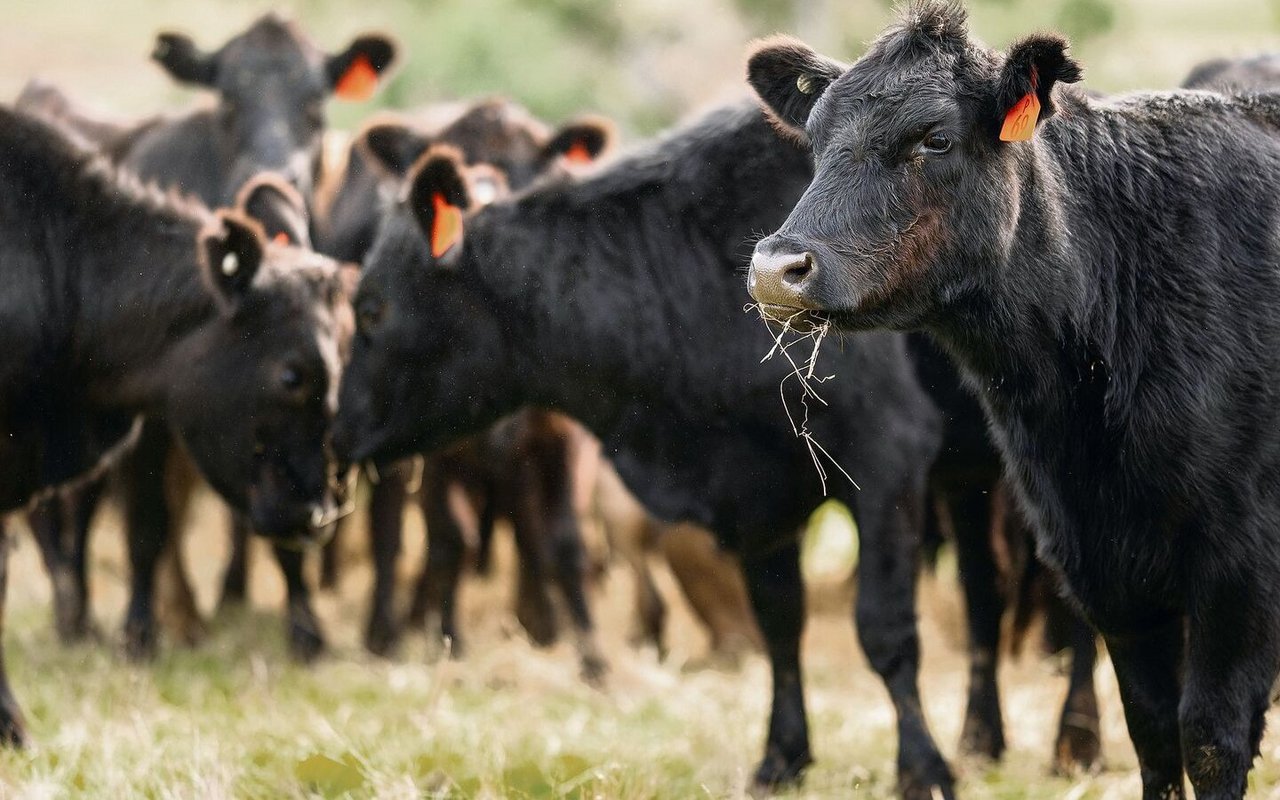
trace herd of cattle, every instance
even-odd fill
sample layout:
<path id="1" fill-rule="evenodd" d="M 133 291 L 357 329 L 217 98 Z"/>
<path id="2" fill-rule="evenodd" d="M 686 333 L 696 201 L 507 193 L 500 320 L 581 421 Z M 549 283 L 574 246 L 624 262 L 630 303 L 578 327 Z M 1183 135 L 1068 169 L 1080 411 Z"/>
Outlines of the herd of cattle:
<path id="1" fill-rule="evenodd" d="M 954 797 L 954 780 L 921 711 L 915 584 L 925 554 L 944 534 L 955 541 L 967 611 L 972 672 L 961 749 L 998 759 L 1005 747 L 996 671 L 1006 607 L 1031 594 L 1074 660 L 1054 755 L 1056 767 L 1091 766 L 1099 757 L 1095 630 L 1102 634 L 1115 669 L 1147 799 L 1182 797 L 1186 775 L 1200 798 L 1240 797 L 1259 744 L 1280 657 L 1280 316 L 1280 99 L 1275 58 L 1212 62 L 1195 68 L 1182 90 L 1100 98 L 1072 87 L 1082 74 L 1060 37 L 1036 34 L 999 53 L 972 39 L 958 4 L 916 2 L 850 66 L 784 37 L 759 43 L 747 65 L 756 100 L 728 105 L 614 158 L 608 121 L 585 117 L 554 130 L 506 100 L 446 104 L 371 121 L 340 153 L 324 145 L 327 98 L 367 98 L 398 57 L 388 37 L 363 35 L 335 56 L 320 51 L 290 22 L 268 15 L 212 53 L 182 34 L 160 34 L 152 57 L 179 82 L 212 90 L 216 103 L 185 115 L 126 121 L 97 116 L 53 86 L 33 80 L 0 121 L 0 510 L 26 512 L 52 578 L 59 635 L 74 640 L 89 629 L 85 552 L 90 518 L 105 490 L 116 493 L 126 516 L 132 585 L 124 639 L 136 658 L 155 651 L 157 611 L 179 614 L 193 639 L 200 627 L 177 543 L 181 517 L 199 477 L 231 505 L 236 521 L 223 599 L 244 597 L 248 531 L 269 537 L 287 582 L 290 646 L 304 660 L 324 649 L 299 547 L 327 539 L 349 508 L 354 474 L 368 475 L 375 578 L 366 646 L 390 653 L 404 623 L 393 602 L 404 502 L 421 502 L 431 541 L 407 619 L 460 655 L 454 596 L 470 552 L 485 549 L 496 518 L 511 520 L 519 554 L 518 618 L 537 643 L 557 636 L 551 587 L 563 596 L 586 678 L 604 674 L 584 585 L 583 478 L 600 449 L 642 508 L 605 472 L 600 493 L 617 497 L 633 562 L 643 564 L 646 539 L 695 542 L 666 551 L 697 607 L 727 606 L 729 623 L 705 610 L 714 638 L 762 639 L 772 668 L 772 708 L 757 786 L 794 783 L 811 761 L 800 660 L 805 611 L 797 538 L 827 493 L 848 505 L 860 531 L 856 631 L 897 712 L 899 794 L 908 798 Z M 825 375 L 800 424 L 779 399 L 780 384 Z M 0 737 L 16 745 L 26 740 L 20 709 L 0 671 Z M 661 644 L 661 605 L 642 572 L 637 599 L 647 636 Z M 847 332 L 798 368 L 789 333 Z M 822 478 L 811 459 L 820 455 L 849 473 Z M 748 288 L 772 328 L 744 310 Z M 732 622 L 749 604 L 759 628 Z M 741 578 L 719 549 L 737 554 Z M 720 548 L 695 544 L 709 530 Z"/>

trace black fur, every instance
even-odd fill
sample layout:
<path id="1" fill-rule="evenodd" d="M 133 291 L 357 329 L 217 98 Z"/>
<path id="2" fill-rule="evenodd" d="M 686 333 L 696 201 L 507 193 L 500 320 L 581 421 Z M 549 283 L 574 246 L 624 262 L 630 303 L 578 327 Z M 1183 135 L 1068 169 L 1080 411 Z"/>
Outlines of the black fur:
<path id="1" fill-rule="evenodd" d="M 959 33 L 934 52 L 918 50 L 907 27 L 888 32 L 821 97 L 806 125 L 818 165 L 815 180 L 780 231 L 759 244 L 758 253 L 807 252 L 813 269 L 786 282 L 757 277 L 763 300 L 828 313 L 842 328 L 925 328 L 954 356 L 980 395 L 1011 476 L 1036 531 L 1041 555 L 1065 574 L 1071 591 L 1108 642 L 1148 798 L 1183 796 L 1184 766 L 1199 797 L 1241 797 L 1261 736 L 1271 687 L 1280 667 L 1280 499 L 1275 490 L 1280 472 L 1280 317 L 1273 307 L 1280 294 L 1280 199 L 1280 99 L 1272 95 L 1138 94 L 1099 102 L 1060 87 L 1053 96 L 1059 113 L 1041 123 L 1031 142 L 999 143 L 992 135 L 988 110 L 1004 84 L 1005 59 Z M 947 153 L 929 152 L 924 137 L 941 129 L 950 139 Z M 893 212 L 875 219 L 861 210 L 885 207 Z"/>

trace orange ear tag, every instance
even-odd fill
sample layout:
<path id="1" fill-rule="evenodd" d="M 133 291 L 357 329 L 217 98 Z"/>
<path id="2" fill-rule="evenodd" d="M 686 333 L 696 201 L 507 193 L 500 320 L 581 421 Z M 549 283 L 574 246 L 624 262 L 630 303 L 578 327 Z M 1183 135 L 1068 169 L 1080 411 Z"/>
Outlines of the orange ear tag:
<path id="1" fill-rule="evenodd" d="M 283 231 L 277 233 L 273 238 L 273 243 L 280 245 L 289 245 L 291 241 L 289 235 Z"/>
<path id="2" fill-rule="evenodd" d="M 339 80 L 335 88 L 335 95 L 344 101 L 361 102 L 369 99 L 375 92 L 379 76 L 367 57 L 363 55 L 357 55 Z"/>
<path id="3" fill-rule="evenodd" d="M 431 251 L 434 258 L 440 258 L 444 255 L 460 240 L 462 232 L 462 213 L 459 208 L 448 203 L 442 194 L 437 192 L 432 197 L 434 212 L 431 234 Z"/>
<path id="4" fill-rule="evenodd" d="M 1026 141 L 1032 138 L 1039 115 L 1041 107 L 1036 91 L 1033 90 L 1020 99 L 1006 115 L 999 137 L 1002 142 Z"/>
<path id="5" fill-rule="evenodd" d="M 564 154 L 565 160 L 573 164 L 583 165 L 592 163 L 594 158 L 585 143 L 579 140 L 574 142 Z"/>

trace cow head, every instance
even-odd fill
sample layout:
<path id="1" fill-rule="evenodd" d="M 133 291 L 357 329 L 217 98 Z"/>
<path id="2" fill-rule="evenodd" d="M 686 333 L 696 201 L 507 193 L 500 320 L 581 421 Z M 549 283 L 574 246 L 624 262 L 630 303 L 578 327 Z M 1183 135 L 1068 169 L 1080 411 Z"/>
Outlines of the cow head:
<path id="1" fill-rule="evenodd" d="M 336 400 L 340 366 L 353 324 L 339 271 L 333 261 L 285 241 L 297 222 L 303 212 L 296 191 L 275 177 L 245 186 L 240 209 L 219 211 L 195 241 L 206 284 L 217 305 L 217 316 L 185 338 L 173 358 L 164 411 L 211 485 L 236 508 L 246 513 L 257 531 L 280 539 L 315 536 L 331 524 L 337 507 L 335 468 L 328 441 Z M 277 234 L 268 238 L 263 225 Z M 263 214 L 262 223 L 249 213 Z"/>
<path id="2" fill-rule="evenodd" d="M 502 171 L 512 189 L 521 190 L 540 175 L 560 165 L 572 167 L 593 163 L 608 149 L 614 137 L 613 126 L 607 120 L 591 116 L 581 117 L 553 131 L 514 102 L 495 98 L 476 103 L 443 129 L 434 133 L 426 133 L 410 123 L 393 119 L 379 120 L 366 129 L 359 142 L 385 174 L 402 180 L 411 166 L 434 144 L 449 145 L 462 152 L 469 163 L 487 163 Z"/>
<path id="3" fill-rule="evenodd" d="M 411 168 L 397 203 L 385 212 L 374 244 L 365 263 L 354 304 L 357 329 L 341 389 L 335 444 L 342 458 L 386 461 L 435 447 L 482 428 L 509 410 L 500 401 L 513 378 L 512 349 L 513 320 L 503 320 L 477 275 L 466 230 L 477 219 L 472 213 L 476 168 L 465 167 L 460 152 L 440 145 L 427 151 Z M 485 386 L 483 396 L 469 391 L 468 387 Z"/>
<path id="4" fill-rule="evenodd" d="M 179 33 L 159 33 L 152 57 L 180 82 L 212 89 L 219 94 L 214 116 L 214 145 L 229 168 L 222 202 L 230 202 L 236 189 L 261 170 L 277 171 L 305 193 L 309 193 L 325 121 L 325 102 L 330 95 L 359 100 L 367 98 L 395 59 L 395 45 L 382 35 L 361 35 L 339 54 L 324 54 L 290 22 L 270 13 L 212 53 L 201 50 L 190 37 Z"/>
<path id="5" fill-rule="evenodd" d="M 809 144 L 815 161 L 815 178 L 781 229 L 757 244 L 748 282 L 752 295 L 777 317 L 789 317 L 798 309 L 826 313 L 842 326 L 910 328 L 920 325 L 941 304 L 962 296 L 977 278 L 972 271 L 1006 264 L 1020 205 L 1018 161 L 1033 158 L 1038 126 L 1055 112 L 1055 85 L 1078 81 L 1082 73 L 1066 52 L 1066 42 L 1053 35 L 1036 35 L 1018 42 L 1002 55 L 969 38 L 963 9 L 957 3 L 917 2 L 851 67 L 819 55 L 793 39 L 768 40 L 749 58 L 749 80 L 780 129 Z"/>

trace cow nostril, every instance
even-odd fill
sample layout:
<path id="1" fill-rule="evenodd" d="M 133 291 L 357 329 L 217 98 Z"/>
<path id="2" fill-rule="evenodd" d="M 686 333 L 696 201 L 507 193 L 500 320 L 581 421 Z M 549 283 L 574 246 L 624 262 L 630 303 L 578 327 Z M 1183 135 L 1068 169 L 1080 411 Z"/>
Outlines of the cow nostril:
<path id="1" fill-rule="evenodd" d="M 814 272 L 815 262 L 812 253 L 804 253 L 801 258 L 784 267 L 782 277 L 783 282 L 792 288 L 796 288 L 802 283 Z"/>

